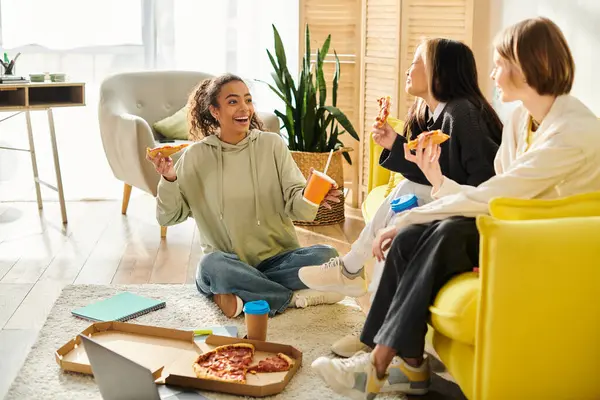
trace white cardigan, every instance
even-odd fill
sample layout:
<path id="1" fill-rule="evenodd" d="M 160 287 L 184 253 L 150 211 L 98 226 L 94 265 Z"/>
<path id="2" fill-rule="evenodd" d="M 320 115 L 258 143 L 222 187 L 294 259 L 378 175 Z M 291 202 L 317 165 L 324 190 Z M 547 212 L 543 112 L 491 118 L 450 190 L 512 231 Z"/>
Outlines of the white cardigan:
<path id="1" fill-rule="evenodd" d="M 522 106 L 516 109 L 511 118 L 504 128 L 502 142 L 495 160 L 496 176 L 476 187 L 460 185 L 446 176 L 437 192 L 432 191 L 432 197 L 436 200 L 428 204 L 408 211 L 396 218 L 396 225 L 400 227 L 412 224 L 425 223 L 454 216 L 474 217 L 483 214 L 489 214 L 488 204 L 491 199 L 499 197 L 552 199 L 587 192 L 600 190 L 600 123 L 592 111 L 577 99 L 568 94 L 557 98 L 547 115 L 533 136 L 530 149 L 526 151 L 527 125 L 529 121 L 528 111 Z"/>

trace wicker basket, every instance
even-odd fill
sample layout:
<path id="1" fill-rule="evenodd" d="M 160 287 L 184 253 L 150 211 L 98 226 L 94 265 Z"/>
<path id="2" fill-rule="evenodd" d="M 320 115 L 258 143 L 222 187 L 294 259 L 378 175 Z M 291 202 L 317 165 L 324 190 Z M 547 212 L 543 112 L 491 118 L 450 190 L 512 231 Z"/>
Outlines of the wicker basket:
<path id="1" fill-rule="evenodd" d="M 314 221 L 294 221 L 294 225 L 304 226 L 333 225 L 345 221 L 345 211 L 343 189 L 344 191 L 343 161 L 342 152 L 349 149 L 343 148 L 334 153 L 326 174 L 334 179 L 342 193 L 340 196 L 340 203 L 332 203 L 331 211 L 323 206 L 320 206 Z M 311 167 L 319 171 L 323 171 L 330 153 L 319 153 L 292 151 L 292 156 L 305 178 L 308 176 Z"/>

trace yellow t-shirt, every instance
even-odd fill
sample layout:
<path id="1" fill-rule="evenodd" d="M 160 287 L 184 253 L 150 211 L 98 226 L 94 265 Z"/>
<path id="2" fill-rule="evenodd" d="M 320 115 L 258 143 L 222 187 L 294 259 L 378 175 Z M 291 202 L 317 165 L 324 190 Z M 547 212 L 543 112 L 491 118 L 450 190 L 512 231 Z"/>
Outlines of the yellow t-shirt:
<path id="1" fill-rule="evenodd" d="M 528 151 L 530 147 L 533 140 L 533 137 L 535 133 L 534 126 L 534 121 L 532 116 L 529 116 L 529 118 L 527 126 L 527 130 L 526 135 L 527 133 L 526 140 L 527 145 L 524 151 Z"/>

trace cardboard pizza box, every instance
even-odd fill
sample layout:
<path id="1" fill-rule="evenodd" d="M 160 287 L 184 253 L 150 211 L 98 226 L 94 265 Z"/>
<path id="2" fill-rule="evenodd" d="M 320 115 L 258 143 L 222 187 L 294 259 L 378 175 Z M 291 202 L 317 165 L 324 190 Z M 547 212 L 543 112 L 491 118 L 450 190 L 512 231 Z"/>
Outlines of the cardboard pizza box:
<path id="1" fill-rule="evenodd" d="M 288 345 L 215 335 L 208 336 L 204 342 L 195 342 L 193 331 L 188 331 L 120 322 L 99 322 L 91 325 L 80 334 L 93 338 L 100 344 L 147 368 L 152 372 L 157 384 L 174 385 L 189 388 L 258 397 L 273 395 L 282 392 L 302 364 L 302 353 L 297 349 Z M 247 384 L 229 383 L 197 378 L 193 369 L 193 365 L 198 355 L 223 344 L 250 343 L 256 347 L 253 365 L 278 353 L 283 353 L 291 357 L 295 362 L 291 369 L 286 372 L 247 374 Z M 92 375 L 91 367 L 80 338 L 76 336 L 54 353 L 56 361 L 62 370 Z"/>
<path id="2" fill-rule="evenodd" d="M 161 376 L 161 371 L 164 366 L 172 363 L 183 355 L 198 348 L 194 341 L 193 331 L 187 331 L 121 322 L 100 322 L 93 324 L 84 330 L 81 334 L 92 338 L 102 345 L 151 370 L 156 379 Z M 62 370 L 92 375 L 91 367 L 80 338 L 76 336 L 55 352 L 55 359 Z"/>
<path id="3" fill-rule="evenodd" d="M 196 348 L 181 353 L 179 358 L 173 363 L 165 367 L 162 372 L 164 383 L 182 387 L 256 397 L 263 397 L 281 393 L 302 365 L 302 353 L 297 349 L 288 345 L 237 338 L 212 335 Z M 256 364 L 261 360 L 279 353 L 283 353 L 294 359 L 294 364 L 290 370 L 284 372 L 248 374 L 246 378 L 247 384 L 223 382 L 196 378 L 193 367 L 197 356 L 203 352 L 208 351 L 218 346 L 236 343 L 252 343 L 255 347 L 255 354 L 252 365 Z"/>

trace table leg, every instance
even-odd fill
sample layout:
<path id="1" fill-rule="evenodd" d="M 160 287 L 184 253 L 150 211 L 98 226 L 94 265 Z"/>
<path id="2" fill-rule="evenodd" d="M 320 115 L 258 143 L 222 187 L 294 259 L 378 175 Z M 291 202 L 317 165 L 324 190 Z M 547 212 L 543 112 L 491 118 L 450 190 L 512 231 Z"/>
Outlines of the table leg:
<path id="1" fill-rule="evenodd" d="M 55 169 L 59 199 L 62 217 L 63 224 L 67 224 L 67 218 L 65 201 L 64 196 L 62 180 L 57 145 L 54 122 L 53 113 L 51 108 L 48 108 L 47 112 L 53 153 Z"/>
<path id="2" fill-rule="evenodd" d="M 28 134 L 30 152 L 35 185 L 37 201 L 39 209 L 43 209 L 43 204 L 41 194 L 37 164 L 32 127 L 30 112 L 28 109 L 25 113 L 26 115 L 26 119 Z"/>

